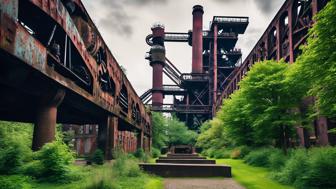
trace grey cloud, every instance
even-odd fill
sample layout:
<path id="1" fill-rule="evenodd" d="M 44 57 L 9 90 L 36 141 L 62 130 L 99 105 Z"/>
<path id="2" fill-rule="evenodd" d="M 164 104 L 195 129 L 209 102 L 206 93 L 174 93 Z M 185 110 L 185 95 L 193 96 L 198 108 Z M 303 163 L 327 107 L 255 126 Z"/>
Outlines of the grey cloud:
<path id="1" fill-rule="evenodd" d="M 124 3 L 127 4 L 140 6 L 144 6 L 150 4 L 163 4 L 167 3 L 168 0 L 123 0 Z"/>
<path id="2" fill-rule="evenodd" d="M 110 32 L 115 33 L 119 35 L 124 37 L 128 37 L 132 36 L 133 32 L 132 22 L 134 18 L 128 14 L 128 13 L 125 9 L 124 1 L 104 0 L 100 1 L 96 1 L 101 4 L 98 6 L 102 9 L 105 9 L 108 13 L 106 16 L 98 21 L 100 25 L 101 25 L 105 28 Z"/>
<path id="3" fill-rule="evenodd" d="M 106 16 L 98 21 L 100 25 L 102 25 L 110 32 L 115 33 L 121 36 L 126 37 L 130 37 L 133 35 L 134 31 L 133 24 L 132 24 L 136 18 L 130 15 L 126 10 L 127 6 L 140 6 L 142 7 L 146 5 L 153 4 L 162 4 L 167 3 L 168 0 L 100 0 L 95 2 L 99 4 L 98 8 L 106 10 L 108 13 Z"/>
<path id="4" fill-rule="evenodd" d="M 260 10 L 264 13 L 269 14 L 275 11 L 273 10 L 280 4 L 284 2 L 283 0 L 254 0 L 255 4 L 259 7 L 260 7 Z"/>
<path id="5" fill-rule="evenodd" d="M 133 30 L 131 22 L 132 18 L 125 13 L 127 12 L 121 11 L 111 11 L 107 16 L 99 21 L 99 24 L 106 28 L 109 31 L 120 35 L 121 36 L 128 37 L 132 36 L 133 32 Z"/>
<path id="6" fill-rule="evenodd" d="M 214 1 L 225 3 L 230 3 L 234 4 L 243 3 L 248 1 L 252 2 L 257 6 L 259 11 L 267 15 L 273 12 L 275 8 L 277 8 L 280 4 L 284 2 L 284 0 L 216 0 Z"/>

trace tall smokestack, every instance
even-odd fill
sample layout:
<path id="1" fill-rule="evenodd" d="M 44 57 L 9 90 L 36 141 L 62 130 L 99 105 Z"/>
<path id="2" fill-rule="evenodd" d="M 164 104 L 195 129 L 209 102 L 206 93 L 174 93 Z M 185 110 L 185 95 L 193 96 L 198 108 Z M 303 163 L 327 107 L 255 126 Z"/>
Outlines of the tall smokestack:
<path id="1" fill-rule="evenodd" d="M 195 5 L 193 8 L 193 13 L 192 11 L 193 17 L 192 46 L 192 73 L 202 73 L 203 69 L 203 54 L 202 56 L 203 48 L 203 39 L 202 35 L 203 23 L 203 12 L 204 14 L 203 7 L 200 5 Z"/>
<path id="2" fill-rule="evenodd" d="M 152 105 L 155 106 L 162 106 L 163 102 L 163 94 L 162 90 L 163 82 L 163 68 L 165 64 L 165 56 L 164 37 L 165 33 L 164 28 L 164 26 L 160 24 L 156 24 L 152 27 L 153 41 L 153 45 L 150 50 L 151 56 L 150 64 L 153 68 L 152 99 Z"/>

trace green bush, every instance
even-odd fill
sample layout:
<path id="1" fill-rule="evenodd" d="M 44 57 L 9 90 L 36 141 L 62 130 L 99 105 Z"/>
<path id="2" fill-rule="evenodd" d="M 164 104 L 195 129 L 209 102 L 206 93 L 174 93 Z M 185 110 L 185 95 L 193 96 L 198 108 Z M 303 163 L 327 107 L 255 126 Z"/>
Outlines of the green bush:
<path id="1" fill-rule="evenodd" d="M 95 181 L 89 184 L 90 185 L 84 188 L 86 189 L 120 189 L 121 187 L 112 182 L 111 183 L 111 178 L 105 177 L 97 181 Z"/>
<path id="2" fill-rule="evenodd" d="M 268 158 L 268 167 L 272 169 L 273 170 L 279 170 L 284 166 L 286 162 L 288 157 L 286 157 L 282 151 L 278 149 L 273 149 Z"/>
<path id="3" fill-rule="evenodd" d="M 37 160 L 33 160 L 35 161 L 32 161 L 26 164 L 21 167 L 21 171 L 23 174 L 31 176 L 35 178 L 39 178 L 43 177 L 43 174 L 44 168 L 41 162 L 42 161 Z"/>
<path id="4" fill-rule="evenodd" d="M 226 158 L 230 158 L 231 154 L 231 150 L 223 150 L 221 153 L 221 158 L 228 159 Z"/>
<path id="5" fill-rule="evenodd" d="M 24 157 L 22 146 L 21 147 L 20 143 L 13 141 L 9 141 L 6 146 L 2 148 L 0 148 L 0 174 L 11 174 L 16 172 L 23 163 Z"/>
<path id="6" fill-rule="evenodd" d="M 241 146 L 239 147 L 240 151 L 240 158 L 243 158 L 250 153 L 252 149 L 250 147 L 246 146 Z"/>
<path id="7" fill-rule="evenodd" d="M 310 187 L 315 188 L 335 188 L 336 186 L 336 148 L 328 147 L 324 147 L 326 148 L 315 148 L 310 150 L 308 154 L 309 158 L 308 164 L 308 168 L 303 177 L 302 183 L 303 187 L 301 188 L 306 188 Z"/>
<path id="8" fill-rule="evenodd" d="M 134 153 L 134 156 L 137 158 L 142 159 L 145 155 L 145 153 L 143 149 L 142 148 L 138 148 Z"/>
<path id="9" fill-rule="evenodd" d="M 103 150 L 97 149 L 90 158 L 90 160 L 94 163 L 99 165 L 103 165 L 104 163 L 105 158 L 104 157 L 104 152 L 102 151 Z"/>
<path id="10" fill-rule="evenodd" d="M 211 158 L 215 158 L 214 157 L 215 150 L 212 148 L 210 148 L 206 150 L 206 154 Z M 219 149 L 218 152 L 219 154 Z"/>
<path id="11" fill-rule="evenodd" d="M 148 162 L 150 158 L 149 155 L 150 154 L 145 153 L 143 149 L 141 148 L 137 149 L 136 151 L 133 155 L 141 161 L 144 162 Z"/>
<path id="12" fill-rule="evenodd" d="M 23 176 L 19 175 L 14 175 L 16 176 L 0 176 L 0 189 L 30 189 L 32 188 L 30 184 L 29 183 L 30 178 L 28 177 Z"/>
<path id="13" fill-rule="evenodd" d="M 236 149 L 233 149 L 230 155 L 230 158 L 233 159 L 239 159 L 241 156 L 241 150 L 238 148 L 234 148 Z"/>
<path id="14" fill-rule="evenodd" d="M 142 173 L 138 165 L 138 163 L 135 158 L 131 158 L 125 154 L 118 154 L 118 156 L 113 165 L 113 169 L 117 175 L 117 176 L 121 176 L 136 177 L 141 175 Z"/>
<path id="15" fill-rule="evenodd" d="M 161 154 L 160 150 L 155 148 L 152 148 L 151 153 L 153 158 L 158 158 Z"/>
<path id="16" fill-rule="evenodd" d="M 290 154 L 290 158 L 286 161 L 285 165 L 281 170 L 281 171 L 274 174 L 273 177 L 274 178 L 278 181 L 285 184 L 289 184 L 302 185 L 302 180 L 304 176 L 308 170 L 308 161 L 309 161 L 307 152 L 303 149 L 298 149 L 300 150 L 295 150 Z"/>
<path id="17" fill-rule="evenodd" d="M 67 145 L 66 146 L 63 142 L 57 141 L 55 141 L 55 142 L 44 145 L 37 155 L 37 160 L 39 160 L 42 166 L 41 175 L 42 175 L 41 179 L 46 179 L 47 181 L 54 182 L 68 182 L 72 180 L 72 176 L 71 165 L 73 164 L 74 160 L 73 154 L 70 150 Z"/>
<path id="18" fill-rule="evenodd" d="M 264 148 L 263 149 L 259 149 L 252 151 L 246 156 L 245 155 L 244 161 L 245 163 L 256 166 L 265 167 L 269 166 L 269 157 L 271 154 L 273 150 L 274 149 L 270 149 Z"/>
<path id="19" fill-rule="evenodd" d="M 231 150 L 226 148 L 218 149 L 210 148 L 208 149 L 203 151 L 202 154 L 203 156 L 207 156 L 211 158 L 222 159 L 230 158 L 231 152 Z"/>

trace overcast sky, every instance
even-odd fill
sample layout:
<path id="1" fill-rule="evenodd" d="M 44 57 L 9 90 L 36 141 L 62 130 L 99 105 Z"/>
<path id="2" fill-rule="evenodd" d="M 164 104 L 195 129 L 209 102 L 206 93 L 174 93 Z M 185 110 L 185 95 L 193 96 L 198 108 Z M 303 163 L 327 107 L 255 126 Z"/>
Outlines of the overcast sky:
<path id="1" fill-rule="evenodd" d="M 248 16 L 250 19 L 250 23 L 245 34 L 240 36 L 237 48 L 241 48 L 243 52 L 243 58 L 247 55 L 261 36 L 272 19 L 285 0 L 82 0 L 89 14 L 94 21 L 108 46 L 120 65 L 126 68 L 128 78 L 134 87 L 139 96 L 145 91 L 151 88 L 152 80 L 152 69 L 149 65 L 148 61 L 144 59 L 145 54 L 150 48 L 145 42 L 145 37 L 152 32 L 150 29 L 153 23 L 157 22 L 164 23 L 166 31 L 173 32 L 186 32 L 192 28 L 192 6 L 198 3 L 204 7 L 204 14 L 203 21 L 204 29 L 208 29 L 210 21 L 214 15 L 223 16 Z M 170 43 L 166 42 L 166 55 L 176 66 L 180 71 L 190 73 L 191 69 L 191 47 L 186 43 Z M 163 83 L 170 83 L 169 79 L 165 78 Z"/>

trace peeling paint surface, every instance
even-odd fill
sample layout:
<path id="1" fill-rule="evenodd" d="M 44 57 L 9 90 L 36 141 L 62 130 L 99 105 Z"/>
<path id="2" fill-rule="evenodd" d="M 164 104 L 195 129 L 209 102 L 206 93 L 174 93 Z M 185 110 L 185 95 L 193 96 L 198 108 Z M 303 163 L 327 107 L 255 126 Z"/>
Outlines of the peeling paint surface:
<path id="1" fill-rule="evenodd" d="M 44 70 L 45 68 L 44 67 L 46 63 L 46 49 L 38 42 L 26 31 L 23 28 L 19 27 L 19 29 L 16 33 L 14 50 L 14 55 L 30 65 L 40 70 Z"/>
<path id="2" fill-rule="evenodd" d="M 151 136 L 150 126 L 150 117 L 140 99 L 137 95 L 131 84 L 126 77 L 115 59 L 103 40 L 91 19 L 87 25 L 92 28 L 91 32 L 96 32 L 96 42 L 99 47 L 105 50 L 106 54 L 107 68 L 110 78 L 115 84 L 115 94 L 111 94 L 103 91 L 100 86 L 98 74 L 99 66 L 96 59 L 96 54 L 92 54 L 88 51 L 81 34 L 78 29 L 79 25 L 75 22 L 74 17 L 70 15 L 60 0 L 31 0 L 27 1 L 38 8 L 60 25 L 71 41 L 83 60 L 87 68 L 89 73 L 92 77 L 92 94 L 77 85 L 75 81 L 71 80 L 71 77 L 67 77 L 59 73 L 48 63 L 50 54 L 45 46 L 32 35 L 18 22 L 18 0 L 0 0 L 0 48 L 33 68 L 69 90 L 74 92 L 89 101 L 98 106 L 108 113 L 118 117 L 139 130 L 143 130 L 147 136 Z M 125 115 L 121 114 L 121 108 L 118 100 L 120 91 L 123 85 L 127 87 L 128 105 L 128 110 Z M 137 122 L 132 119 L 132 104 L 140 105 L 141 122 Z M 79 6 L 82 11 L 85 11 L 80 1 L 74 2 Z"/>

